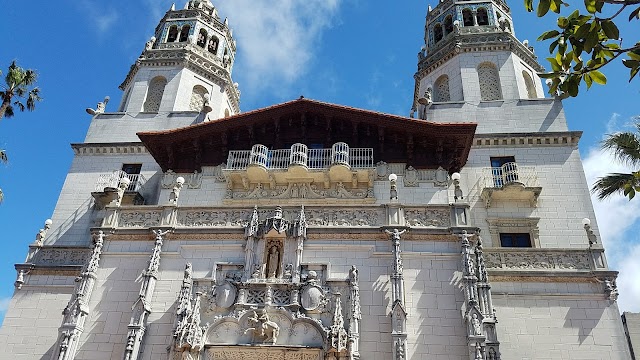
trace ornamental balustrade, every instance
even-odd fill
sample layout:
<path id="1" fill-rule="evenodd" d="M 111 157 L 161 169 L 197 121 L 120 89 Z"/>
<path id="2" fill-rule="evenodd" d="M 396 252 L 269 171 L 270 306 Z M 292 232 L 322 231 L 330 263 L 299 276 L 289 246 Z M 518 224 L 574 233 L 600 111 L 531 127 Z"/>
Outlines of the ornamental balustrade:
<path id="1" fill-rule="evenodd" d="M 355 169 L 359 169 L 374 168 L 373 153 L 373 148 L 351 148 L 345 143 L 336 143 L 329 149 L 309 149 L 305 144 L 295 144 L 289 149 L 283 149 L 269 150 L 266 146 L 259 144 L 253 146 L 251 150 L 238 150 L 230 151 L 227 161 L 225 170 L 229 170 L 233 171 L 244 170 L 251 166 L 258 166 L 270 170 L 283 170 L 287 169 L 291 166 L 302 166 L 313 170 L 318 169 L 327 169 L 334 165 L 343 165 Z"/>
<path id="2" fill-rule="evenodd" d="M 537 174 L 534 166 L 521 166 L 514 162 L 510 162 L 498 167 L 482 168 L 483 175 L 484 187 L 502 188 L 514 184 L 521 184 L 527 187 L 531 187 L 538 186 Z"/>
<path id="3" fill-rule="evenodd" d="M 125 191 L 130 192 L 139 192 L 143 185 L 146 183 L 147 179 L 141 174 L 128 174 L 121 170 L 117 170 L 110 173 L 102 174 L 98 177 L 95 187 L 94 191 L 98 192 L 102 192 L 106 189 L 117 189 L 120 182 L 122 178 L 127 177 L 130 181 L 129 185 Z"/>

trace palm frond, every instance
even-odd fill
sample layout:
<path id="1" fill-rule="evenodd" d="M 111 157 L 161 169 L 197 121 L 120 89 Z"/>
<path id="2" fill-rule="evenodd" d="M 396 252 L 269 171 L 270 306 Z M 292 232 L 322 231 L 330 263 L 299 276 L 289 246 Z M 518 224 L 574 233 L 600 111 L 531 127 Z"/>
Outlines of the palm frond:
<path id="1" fill-rule="evenodd" d="M 5 149 L 0 149 L 0 162 L 3 163 L 7 163 L 8 161 L 8 157 Z"/>
<path id="2" fill-rule="evenodd" d="M 16 101 L 12 104 L 14 105 L 22 112 L 24 112 L 25 108 L 25 105 L 23 104 L 19 101 Z"/>
<path id="3" fill-rule="evenodd" d="M 6 109 L 4 115 L 4 117 L 9 118 L 13 117 L 15 114 L 13 107 L 10 104 Z"/>
<path id="4" fill-rule="evenodd" d="M 36 87 L 36 88 L 32 89 L 29 93 L 26 104 L 27 108 L 30 112 L 35 110 L 36 102 L 38 102 L 42 100 L 40 96 L 40 89 Z"/>
<path id="5" fill-rule="evenodd" d="M 2 203 L 4 199 L 4 195 L 2 189 L 0 189 L 0 203 Z"/>
<path id="6" fill-rule="evenodd" d="M 621 132 L 607 135 L 606 139 L 602 141 L 601 148 L 604 150 L 608 150 L 612 151 L 616 159 L 621 162 L 630 165 L 636 165 L 640 164 L 640 138 L 636 134 L 629 132 Z"/>
<path id="7" fill-rule="evenodd" d="M 639 184 L 638 180 L 632 173 L 613 173 L 606 176 L 599 178 L 594 184 L 591 190 L 593 193 L 597 194 L 599 200 L 603 200 L 616 193 L 623 193 L 626 187 L 630 186 L 634 187 Z"/>

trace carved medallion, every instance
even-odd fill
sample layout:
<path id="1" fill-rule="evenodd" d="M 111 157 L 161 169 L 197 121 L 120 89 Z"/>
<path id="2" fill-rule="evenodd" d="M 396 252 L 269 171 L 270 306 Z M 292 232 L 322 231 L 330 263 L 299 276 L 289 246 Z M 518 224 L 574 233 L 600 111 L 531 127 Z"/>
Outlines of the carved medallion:
<path id="1" fill-rule="evenodd" d="M 225 282 L 223 285 L 216 287 L 215 294 L 216 299 L 215 301 L 217 306 L 221 308 L 229 308 L 234 304 L 237 293 L 236 287 L 228 282 Z"/>
<path id="2" fill-rule="evenodd" d="M 301 298 L 301 303 L 303 308 L 308 311 L 313 311 L 317 309 L 320 305 L 324 296 L 322 290 L 315 286 L 307 286 L 303 291 Z"/>

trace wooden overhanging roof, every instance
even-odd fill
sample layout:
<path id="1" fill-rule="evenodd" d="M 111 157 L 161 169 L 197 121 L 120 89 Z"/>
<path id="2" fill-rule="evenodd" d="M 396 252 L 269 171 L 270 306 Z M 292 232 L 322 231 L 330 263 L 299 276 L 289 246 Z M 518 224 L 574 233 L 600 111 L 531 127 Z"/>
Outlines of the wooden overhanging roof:
<path id="1" fill-rule="evenodd" d="M 296 100 L 217 120 L 165 131 L 141 132 L 137 134 L 154 158 L 164 171 L 189 172 L 200 170 L 201 166 L 215 166 L 227 161 L 229 150 L 250 150 L 254 144 L 262 144 L 272 149 L 288 148 L 295 143 L 302 143 L 310 146 L 326 148 L 337 142 L 344 142 L 353 148 L 374 148 L 374 162 L 404 162 L 417 169 L 434 169 L 441 166 L 451 173 L 460 170 L 467 160 L 476 128 L 476 123 L 437 123 L 392 115 L 300 98 Z"/>

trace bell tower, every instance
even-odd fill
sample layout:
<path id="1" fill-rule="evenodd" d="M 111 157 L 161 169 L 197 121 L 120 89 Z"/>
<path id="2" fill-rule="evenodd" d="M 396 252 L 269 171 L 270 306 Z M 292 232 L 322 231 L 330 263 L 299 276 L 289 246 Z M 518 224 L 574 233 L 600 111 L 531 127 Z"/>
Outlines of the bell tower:
<path id="1" fill-rule="evenodd" d="M 151 113 L 191 111 L 203 113 L 205 120 L 213 120 L 240 113 L 238 84 L 233 82 L 231 77 L 236 51 L 236 44 L 227 20 L 222 21 L 219 17 L 217 10 L 209 0 L 189 0 L 183 10 L 176 10 L 173 4 L 155 29 L 155 34 L 145 45 L 143 52 L 131 68 L 120 88 L 124 92 L 119 111 L 132 113 L 145 112 Z"/>
<path id="2" fill-rule="evenodd" d="M 545 91 L 537 73 L 544 71 L 527 40 L 523 42 L 516 39 L 510 9 L 504 0 L 465 1 L 447 0 L 439 2 L 433 10 L 429 5 L 425 27 L 424 45 L 418 55 L 418 70 L 414 76 L 415 84 L 412 117 L 435 121 L 462 121 L 479 122 L 479 132 L 492 132 L 508 130 L 514 125 L 510 120 L 489 119 L 482 109 L 499 107 L 503 110 L 511 104 L 519 102 L 536 103 L 528 100 L 544 100 Z M 460 109 L 460 116 L 452 116 L 451 110 Z M 491 121 L 491 131 L 483 129 Z"/>

